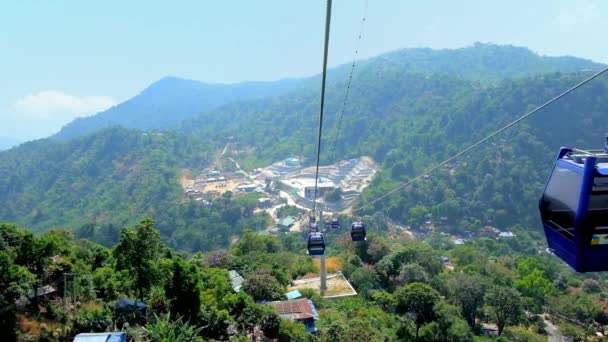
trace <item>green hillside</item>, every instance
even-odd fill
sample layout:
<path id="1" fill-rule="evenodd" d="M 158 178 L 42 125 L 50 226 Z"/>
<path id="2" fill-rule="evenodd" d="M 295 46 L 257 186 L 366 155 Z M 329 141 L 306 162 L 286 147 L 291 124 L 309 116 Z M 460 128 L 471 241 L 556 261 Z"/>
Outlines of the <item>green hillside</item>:
<path id="1" fill-rule="evenodd" d="M 281 94 L 297 86 L 300 80 L 282 80 L 271 82 L 246 82 L 235 84 L 209 84 L 201 82 L 173 77 L 165 77 L 151 85 L 134 97 L 105 111 L 89 117 L 78 118 L 64 126 L 54 137 L 65 140 L 81 136 L 109 127 L 118 126 L 137 129 L 148 130 L 174 128 L 182 121 L 188 118 L 229 103 Z"/>
<path id="2" fill-rule="evenodd" d="M 173 247 L 194 251 L 211 249 L 226 245 L 230 236 L 237 235 L 245 228 L 264 228 L 266 217 L 252 214 L 251 202 L 223 198 L 209 209 L 184 201 L 179 183 L 181 169 L 198 170 L 223 146 L 225 136 L 233 136 L 237 146 L 251 152 L 239 157 L 241 164 L 249 168 L 260 166 L 294 155 L 303 155 L 309 164 L 315 155 L 319 91 L 312 81 L 283 95 L 230 104 L 185 122 L 179 131 L 145 132 L 111 128 L 69 141 L 40 140 L 0 153 L 0 220 L 16 222 L 37 231 L 58 227 L 83 228 L 82 235 L 109 244 L 115 242 L 118 227 L 150 215 L 156 218 L 163 238 Z M 473 77 L 457 77 L 445 74 L 439 62 L 434 74 L 417 73 L 403 64 L 386 64 L 386 55 L 365 62 L 357 69 L 339 136 L 334 145 L 346 80 L 338 78 L 342 68 L 335 72 L 329 87 L 322 157 L 323 163 L 364 155 L 373 156 L 382 166 L 382 171 L 363 197 L 361 204 L 459 150 L 586 77 L 588 72 L 545 74 L 492 82 L 481 82 Z M 457 231 L 478 229 L 480 224 L 494 224 L 504 228 L 520 224 L 529 227 L 537 226 L 536 201 L 557 148 L 562 145 L 592 147 L 600 144 L 608 119 L 604 114 L 608 97 L 606 80 L 600 79 L 494 141 L 454 165 L 366 210 L 365 214 L 384 213 L 394 220 L 417 227 L 429 218 Z M 533 70 L 538 61 L 553 61 L 539 71 L 555 67 L 579 68 L 587 62 L 575 59 L 546 59 L 517 48 L 481 45 L 462 50 L 433 52 L 439 55 L 465 55 L 464 63 L 488 55 L 497 60 L 507 60 L 515 54 L 522 54 L 531 60 L 529 67 L 512 70 Z"/>

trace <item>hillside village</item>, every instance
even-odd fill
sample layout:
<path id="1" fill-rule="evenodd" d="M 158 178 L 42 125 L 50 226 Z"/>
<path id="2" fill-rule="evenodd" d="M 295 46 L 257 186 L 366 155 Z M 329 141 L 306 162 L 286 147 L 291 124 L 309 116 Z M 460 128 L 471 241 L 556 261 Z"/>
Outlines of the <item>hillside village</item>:
<path id="1" fill-rule="evenodd" d="M 235 170 L 224 171 L 208 168 L 203 169 L 194 177 L 190 178 L 184 177 L 181 183 L 184 189 L 184 195 L 205 206 L 211 205 L 212 199 L 230 190 L 236 196 L 251 193 L 258 193 L 258 211 L 265 211 L 275 220 L 275 226 L 269 227 L 268 232 L 275 235 L 279 229 L 298 230 L 306 215 L 279 217 L 278 210 L 283 207 L 290 206 L 297 207 L 301 212 L 312 209 L 315 183 L 314 176 L 315 169 L 311 167 L 303 167 L 299 158 L 289 158 L 262 168 L 256 168 L 250 174 L 243 170 L 233 158 L 227 158 L 229 163 L 235 164 Z M 335 164 L 321 167 L 319 171 L 321 176 L 318 182 L 318 207 L 324 212 L 330 215 L 347 211 L 357 199 L 363 190 L 367 187 L 378 170 L 378 166 L 368 157 L 362 157 L 353 159 L 341 161 Z M 327 195 L 335 195 L 329 199 Z"/>

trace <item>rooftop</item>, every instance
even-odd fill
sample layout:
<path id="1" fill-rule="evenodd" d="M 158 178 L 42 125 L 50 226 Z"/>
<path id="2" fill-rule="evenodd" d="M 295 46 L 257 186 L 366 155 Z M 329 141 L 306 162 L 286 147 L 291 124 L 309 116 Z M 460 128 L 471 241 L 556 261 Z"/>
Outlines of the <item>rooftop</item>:
<path id="1" fill-rule="evenodd" d="M 122 332 L 105 332 L 103 333 L 81 333 L 75 336 L 74 342 L 126 342 L 126 337 L 127 337 L 126 333 Z"/>
<path id="2" fill-rule="evenodd" d="M 295 187 L 301 189 L 313 187 L 315 186 L 315 178 L 306 178 L 293 178 L 282 180 L 280 181 L 290 186 Z M 335 187 L 336 185 L 330 180 L 326 178 L 320 177 L 318 183 L 318 187 Z"/>
<path id="3" fill-rule="evenodd" d="M 231 284 L 232 287 L 235 292 L 240 292 L 244 279 L 236 270 L 230 270 L 229 272 L 229 276 Z"/>
<path id="4" fill-rule="evenodd" d="M 288 300 L 291 300 L 296 299 L 302 297 L 301 293 L 297 290 L 296 290 L 286 293 L 286 296 Z"/>
<path id="5" fill-rule="evenodd" d="M 296 221 L 296 219 L 295 218 L 291 216 L 287 216 L 287 217 L 280 219 L 278 224 L 281 226 L 288 227 L 289 227 L 295 223 Z"/>
<path id="6" fill-rule="evenodd" d="M 293 320 L 317 319 L 319 315 L 312 301 L 305 298 L 293 300 L 283 301 L 278 301 L 267 303 L 272 306 L 277 314 L 281 316 Z"/>
<path id="7" fill-rule="evenodd" d="M 327 288 L 324 295 L 324 298 L 333 299 L 354 296 L 358 295 L 356 291 L 348 281 L 340 272 L 337 273 L 327 274 L 327 283 L 326 281 Z M 293 285 L 288 289 L 291 291 L 307 288 L 309 288 L 319 292 L 320 284 L 320 277 L 311 277 L 313 278 L 300 279 L 293 281 Z"/>

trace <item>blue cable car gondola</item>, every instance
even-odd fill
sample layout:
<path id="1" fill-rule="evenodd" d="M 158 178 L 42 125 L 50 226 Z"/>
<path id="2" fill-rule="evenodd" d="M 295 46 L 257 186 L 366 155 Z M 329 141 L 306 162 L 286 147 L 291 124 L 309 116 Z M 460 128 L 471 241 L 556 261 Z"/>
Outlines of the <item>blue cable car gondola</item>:
<path id="1" fill-rule="evenodd" d="M 311 224 L 310 222 L 309 228 L 309 232 L 319 232 L 319 228 L 317 223 L 316 222 L 312 222 Z"/>
<path id="2" fill-rule="evenodd" d="M 353 222 L 351 226 L 351 235 L 352 241 L 365 241 L 366 239 L 366 233 L 365 226 L 362 222 L 358 221 L 359 222 Z"/>
<path id="3" fill-rule="evenodd" d="M 608 151 L 582 151 L 566 148 L 561 148 L 554 165 L 552 173 L 547 182 L 539 204 L 540 213 L 548 245 L 551 250 L 578 272 L 585 272 L 608 271 L 608 203 Z"/>
<path id="4" fill-rule="evenodd" d="M 331 228 L 335 230 L 340 229 L 340 224 L 337 218 L 335 218 L 331 220 Z"/>
<path id="5" fill-rule="evenodd" d="M 325 249 L 325 240 L 323 234 L 319 233 L 310 233 L 308 236 L 308 240 L 307 247 L 309 256 L 310 255 L 324 255 Z"/>

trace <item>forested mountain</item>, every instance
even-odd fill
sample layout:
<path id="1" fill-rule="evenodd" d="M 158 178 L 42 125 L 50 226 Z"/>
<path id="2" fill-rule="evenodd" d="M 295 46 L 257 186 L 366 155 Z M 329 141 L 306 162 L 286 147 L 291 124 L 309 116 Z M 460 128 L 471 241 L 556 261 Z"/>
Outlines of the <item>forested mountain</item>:
<path id="1" fill-rule="evenodd" d="M 224 137 L 233 136 L 237 144 L 251 152 L 235 156 L 247 168 L 263 165 L 296 154 L 312 160 L 315 152 L 318 108 L 318 84 L 312 79 L 281 95 L 229 104 L 184 121 L 179 131 L 145 132 L 111 128 L 68 141 L 46 139 L 28 143 L 0 154 L 0 220 L 13 221 L 38 231 L 60 226 L 73 229 L 84 227 L 80 234 L 110 245 L 115 241 L 118 227 L 149 215 L 156 219 L 163 238 L 173 247 L 195 251 L 210 249 L 227 244 L 230 236 L 237 235 L 248 226 L 255 229 L 264 227 L 266 216 L 252 214 L 252 199 L 221 198 L 210 210 L 183 200 L 179 182 L 180 168 L 198 169 L 225 144 Z M 364 195 L 362 203 L 496 129 L 588 76 L 589 72 L 551 73 L 487 82 L 474 75 L 479 69 L 466 71 L 469 76 L 451 75 L 437 62 L 434 73 L 422 73 L 404 63 L 386 63 L 387 58 L 397 60 L 397 52 L 364 62 L 357 67 L 339 135 L 335 141 L 347 77 L 343 66 L 332 73 L 327 92 L 327 106 L 322 153 L 323 163 L 369 154 L 382 164 L 382 171 Z M 531 227 L 537 226 L 536 201 L 556 150 L 560 145 L 599 146 L 608 120 L 605 110 L 608 100 L 608 86 L 605 79 L 599 79 L 457 163 L 425 180 L 367 209 L 365 213 L 383 212 L 393 219 L 416 227 L 431 214 L 432 220 L 441 220 L 454 230 L 478 229 L 479 225 L 489 223 L 504 227 L 522 224 Z M 542 58 L 519 48 L 479 45 L 463 50 L 431 52 L 441 55 L 471 55 L 462 66 L 483 56 L 489 69 L 497 61 L 518 60 L 512 56 L 520 54 L 542 62 L 538 73 L 554 68 L 576 69 L 598 65 L 580 60 Z M 496 70 L 510 70 L 513 76 L 531 74 L 534 66 L 517 68 L 518 62 L 511 67 L 501 64 Z M 422 54 L 425 50 L 412 50 L 408 54 Z M 505 71 L 496 71 L 496 78 Z"/>
<path id="2" fill-rule="evenodd" d="M 68 139 L 84 135 L 106 127 L 117 126 L 147 130 L 174 127 L 183 120 L 228 103 L 280 94 L 296 86 L 301 81 L 297 80 L 283 80 L 272 82 L 246 82 L 235 84 L 210 84 L 172 77 L 165 77 L 151 85 L 136 96 L 103 112 L 90 117 L 76 119 L 62 128 L 54 137 L 61 139 Z"/>
<path id="3" fill-rule="evenodd" d="M 366 195 L 366 199 L 445 158 L 511 121 L 589 76 L 589 72 L 566 74 L 554 73 L 513 80 L 504 80 L 495 85 L 481 85 L 442 75 L 425 76 L 387 68 L 363 69 L 357 74 L 343 120 L 340 135 L 334 145 L 340 111 L 340 93 L 344 91 L 345 84 L 335 84 L 329 88 L 322 159 L 326 163 L 362 155 L 370 155 L 382 163 L 384 171 Z M 404 191 L 373 207 L 368 213 L 381 209 L 389 212 L 392 218 L 403 222 L 417 224 L 429 213 L 434 212 L 434 218 L 448 217 L 451 224 L 468 229 L 469 223 L 460 224 L 465 218 L 480 219 L 485 223 L 496 223 L 503 227 L 517 223 L 532 225 L 537 223 L 536 202 L 553 158 L 560 145 L 571 145 L 590 147 L 601 146 L 604 127 L 608 127 L 608 117 L 605 112 L 608 96 L 607 79 L 599 79 L 500 137 L 490 145 L 485 145 L 476 153 L 452 166 L 448 176 L 440 174 L 435 176 L 433 181 L 417 185 L 409 191 Z M 212 134 L 213 127 L 224 126 L 244 146 L 256 146 L 255 154 L 243 157 L 246 165 L 257 166 L 295 154 L 314 159 L 316 124 L 318 109 L 317 94 L 311 90 L 275 98 L 231 105 L 188 122 L 183 131 L 201 135 Z M 512 192 L 513 187 L 524 191 Z"/>
<path id="4" fill-rule="evenodd" d="M 403 69 L 409 72 L 425 74 L 444 74 L 467 79 L 483 81 L 499 81 L 505 78 L 516 78 L 545 73 L 556 72 L 576 72 L 588 69 L 597 70 L 602 65 L 589 60 L 569 56 L 557 57 L 541 56 L 526 48 L 507 45 L 502 45 L 475 43 L 472 47 L 457 49 L 444 49 L 438 50 L 428 49 L 404 49 L 385 54 L 378 58 L 379 62 L 388 67 Z M 371 63 L 377 62 L 372 58 Z"/>
<path id="5" fill-rule="evenodd" d="M 154 83 L 133 98 L 105 111 L 90 117 L 77 119 L 63 127 L 54 137 L 61 139 L 74 138 L 109 126 L 120 126 L 145 130 L 175 128 L 182 121 L 222 106 L 258 98 L 271 98 L 293 90 L 296 95 L 304 88 L 317 90 L 320 79 L 316 76 L 302 79 L 290 79 L 271 82 L 247 82 L 235 84 L 210 84 L 171 77 L 164 78 Z M 437 74 L 483 83 L 494 82 L 507 78 L 515 78 L 550 72 L 574 72 L 598 69 L 601 65 L 588 60 L 571 57 L 553 57 L 539 56 L 527 48 L 476 43 L 473 47 L 437 50 L 420 48 L 399 50 L 359 62 L 359 68 L 372 73 L 376 70 L 392 70 L 396 74 L 407 73 L 425 76 Z M 349 76 L 350 65 L 343 65 L 329 71 L 329 82 L 340 83 Z"/>
<path id="6" fill-rule="evenodd" d="M 164 240 L 172 246 L 194 251 L 212 249 L 226 245 L 231 236 L 238 235 L 246 228 L 261 229 L 268 224 L 266 215 L 252 213 L 258 197 L 245 197 L 233 200 L 229 195 L 215 200 L 210 208 L 183 199 L 183 191 L 179 183 L 182 168 L 199 169 L 208 165 L 210 159 L 220 143 L 187 136 L 174 132 L 144 132 L 119 128 L 109 128 L 90 135 L 64 142 L 51 139 L 44 139 L 27 143 L 1 154 L 0 177 L 0 221 L 12 221 L 27 224 L 35 231 L 47 230 L 54 227 L 65 227 L 77 230 L 78 236 L 94 240 L 109 246 L 117 241 L 120 227 L 150 215 L 158 220 L 158 228 Z"/>

